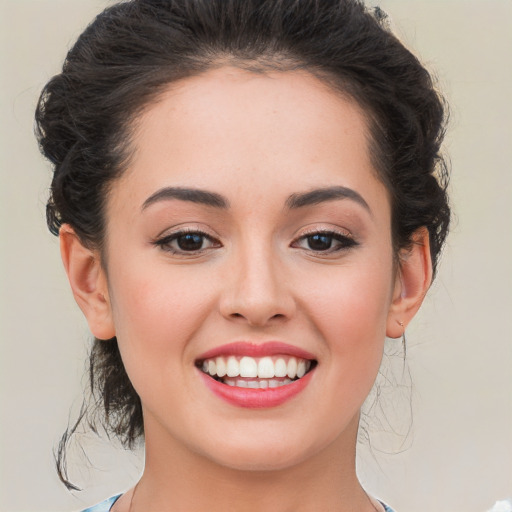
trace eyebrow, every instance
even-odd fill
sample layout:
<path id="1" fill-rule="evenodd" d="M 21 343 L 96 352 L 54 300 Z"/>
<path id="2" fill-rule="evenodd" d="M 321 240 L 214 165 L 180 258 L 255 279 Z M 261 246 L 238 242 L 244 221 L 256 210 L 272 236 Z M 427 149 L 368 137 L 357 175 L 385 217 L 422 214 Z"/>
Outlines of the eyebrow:
<path id="1" fill-rule="evenodd" d="M 338 186 L 330 187 L 315 189 L 311 191 L 299 194 L 293 194 L 286 200 L 286 206 L 290 209 L 295 209 L 307 206 L 319 204 L 324 202 L 342 199 L 349 199 L 354 201 L 364 207 L 371 215 L 372 213 L 368 204 L 360 194 L 354 190 L 346 187 Z"/>
<path id="2" fill-rule="evenodd" d="M 142 210 L 157 202 L 176 199 L 179 200 L 193 202 L 216 208 L 226 209 L 230 206 L 228 200 L 219 194 L 212 192 L 194 188 L 171 187 L 167 187 L 158 190 L 145 200 L 142 206 Z"/>
<path id="3" fill-rule="evenodd" d="M 214 192 L 193 188 L 171 187 L 165 187 L 157 191 L 147 198 L 143 204 L 142 210 L 157 202 L 171 200 L 178 200 L 187 201 L 221 209 L 229 209 L 229 202 L 226 198 L 219 194 Z M 371 209 L 368 204 L 360 194 L 354 190 L 346 187 L 339 186 L 329 187 L 316 189 L 303 193 L 291 194 L 285 202 L 287 209 L 295 209 L 318 204 L 329 201 L 344 199 L 349 199 L 354 201 L 362 206 L 372 215 Z"/>

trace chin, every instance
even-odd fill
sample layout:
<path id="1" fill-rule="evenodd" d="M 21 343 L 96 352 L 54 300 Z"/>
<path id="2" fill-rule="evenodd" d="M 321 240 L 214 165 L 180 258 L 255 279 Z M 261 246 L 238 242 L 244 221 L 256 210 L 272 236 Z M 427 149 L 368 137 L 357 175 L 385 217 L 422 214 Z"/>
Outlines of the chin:
<path id="1" fill-rule="evenodd" d="M 283 451 L 282 446 L 279 450 L 274 446 L 267 446 L 262 449 L 238 448 L 222 454 L 210 454 L 210 460 L 220 466 L 236 471 L 265 472 L 278 471 L 285 470 L 298 465 L 302 462 L 307 459 L 310 454 L 301 452 L 297 454 L 295 446 L 295 453 L 293 453 L 293 449 L 289 447 Z"/>
<path id="2" fill-rule="evenodd" d="M 221 441 L 213 443 L 201 454 L 217 465 L 233 470 L 242 471 L 264 472 L 285 470 L 298 466 L 305 461 L 314 458 L 335 442 L 336 436 L 332 435 L 323 439 L 313 438 L 304 432 L 291 432 L 289 428 L 282 428 L 276 431 L 261 429 L 258 436 L 248 432 L 246 436 L 240 434 L 242 430 L 237 428 L 237 432 L 231 432 Z"/>

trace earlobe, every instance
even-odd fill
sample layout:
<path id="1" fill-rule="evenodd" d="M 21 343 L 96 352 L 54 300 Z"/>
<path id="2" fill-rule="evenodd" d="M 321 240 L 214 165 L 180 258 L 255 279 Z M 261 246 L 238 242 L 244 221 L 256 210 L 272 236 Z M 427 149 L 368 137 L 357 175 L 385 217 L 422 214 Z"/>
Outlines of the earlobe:
<path id="1" fill-rule="evenodd" d="M 426 227 L 422 227 L 413 233 L 411 247 L 400 254 L 399 268 L 396 276 L 394 293 L 388 315 L 386 335 L 391 338 L 398 338 L 402 336 L 406 327 L 419 309 L 430 286 L 432 278 L 432 265 L 428 231 Z"/>
<path id="2" fill-rule="evenodd" d="M 115 336 L 115 331 L 114 327 L 106 277 L 98 251 L 94 251 L 84 246 L 71 226 L 64 224 L 61 228 L 59 233 L 61 254 L 62 259 L 75 300 L 84 314 L 94 336 L 100 339 L 109 339 Z"/>

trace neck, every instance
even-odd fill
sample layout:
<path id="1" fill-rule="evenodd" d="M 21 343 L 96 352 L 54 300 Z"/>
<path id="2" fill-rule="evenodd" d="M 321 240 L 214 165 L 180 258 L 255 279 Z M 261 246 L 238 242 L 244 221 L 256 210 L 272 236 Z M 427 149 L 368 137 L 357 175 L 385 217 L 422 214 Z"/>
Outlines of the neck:
<path id="1" fill-rule="evenodd" d="M 358 421 L 356 417 L 343 435 L 311 457 L 284 468 L 263 470 L 241 470 L 223 466 L 201 455 L 189 451 L 179 443 L 167 440 L 164 446 L 157 426 L 153 425 L 146 429 L 146 464 L 143 476 L 137 486 L 135 494 L 127 495 L 125 502 L 131 497 L 131 505 L 125 508 L 131 512 L 171 511 L 176 512 L 184 511 L 213 512 L 231 510 L 278 512 L 311 512 L 321 510 L 345 512 L 356 510 L 374 512 L 375 508 L 360 485 L 355 472 L 355 451 Z"/>

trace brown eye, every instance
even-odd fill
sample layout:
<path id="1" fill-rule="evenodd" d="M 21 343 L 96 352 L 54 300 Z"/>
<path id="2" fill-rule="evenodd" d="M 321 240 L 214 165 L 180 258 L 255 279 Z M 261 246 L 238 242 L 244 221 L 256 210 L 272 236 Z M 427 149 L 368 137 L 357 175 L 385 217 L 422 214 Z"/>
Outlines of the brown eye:
<path id="1" fill-rule="evenodd" d="M 327 231 L 325 232 L 321 231 L 315 233 L 307 234 L 299 238 L 292 243 L 292 247 L 298 248 L 317 253 L 335 253 L 350 249 L 350 248 L 359 244 L 351 237 L 341 233 Z"/>
<path id="2" fill-rule="evenodd" d="M 198 255 L 209 249 L 221 247 L 220 242 L 209 235 L 200 231 L 181 231 L 166 236 L 154 242 L 154 244 L 169 253 L 177 255 Z"/>
<path id="3" fill-rule="evenodd" d="M 203 247 L 205 237 L 201 234 L 195 233 L 188 233 L 180 236 L 176 238 L 176 243 L 180 250 L 187 251 L 194 251 L 201 250 Z"/>
<path id="4" fill-rule="evenodd" d="M 333 235 L 323 234 L 316 234 L 308 237 L 307 238 L 308 247 L 312 250 L 319 251 L 324 251 L 329 249 L 332 247 L 333 239 Z"/>

